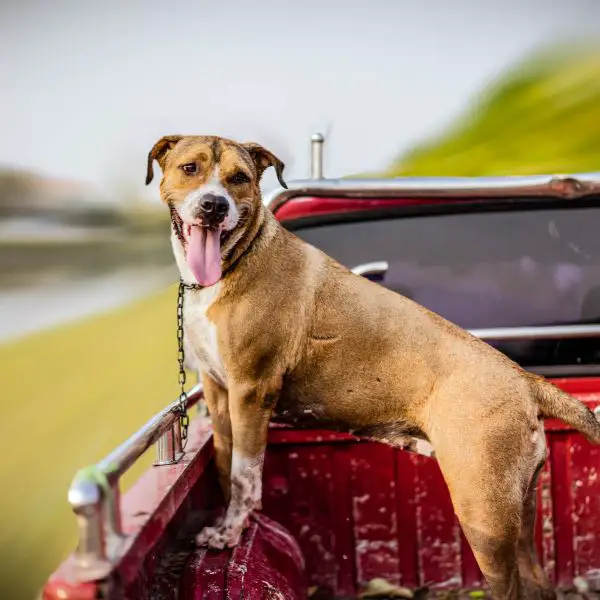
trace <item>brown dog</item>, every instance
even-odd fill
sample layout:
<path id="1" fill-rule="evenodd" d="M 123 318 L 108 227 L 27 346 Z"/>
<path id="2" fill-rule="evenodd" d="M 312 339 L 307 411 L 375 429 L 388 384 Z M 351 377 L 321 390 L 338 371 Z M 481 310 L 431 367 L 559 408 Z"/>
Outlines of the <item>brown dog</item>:
<path id="1" fill-rule="evenodd" d="M 413 447 L 414 439 L 431 444 L 448 486 L 456 513 L 495 598 L 554 596 L 535 557 L 533 537 L 537 477 L 546 457 L 543 417 L 559 417 L 596 443 L 600 443 L 600 424 L 584 405 L 536 375 L 530 374 L 485 343 L 414 302 L 354 274 L 280 226 L 261 200 L 259 181 L 265 169 L 273 165 L 282 184 L 283 162 L 257 144 L 241 144 L 215 137 L 167 136 L 158 141 L 148 156 L 147 184 L 153 179 L 152 163 L 155 158 L 162 168 L 161 196 L 171 209 L 173 250 L 183 281 L 203 287 L 186 291 L 184 322 L 187 353 L 203 373 L 205 396 L 213 421 L 216 458 L 221 484 L 229 505 L 223 521 L 200 532 L 197 543 L 219 548 L 236 545 L 250 512 L 260 506 L 262 469 L 269 419 L 347 430 L 400 447 Z"/>

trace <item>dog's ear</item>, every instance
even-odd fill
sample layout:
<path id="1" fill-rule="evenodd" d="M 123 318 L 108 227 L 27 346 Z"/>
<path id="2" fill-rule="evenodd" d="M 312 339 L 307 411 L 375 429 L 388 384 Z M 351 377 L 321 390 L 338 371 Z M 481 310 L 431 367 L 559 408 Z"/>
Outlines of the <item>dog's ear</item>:
<path id="1" fill-rule="evenodd" d="M 287 189 L 287 185 L 282 175 L 285 165 L 283 162 L 272 153 L 260 145 L 255 143 L 244 143 L 242 145 L 249 153 L 256 167 L 259 179 L 261 178 L 263 173 L 269 166 L 273 166 L 276 172 L 277 178 L 282 187 Z"/>
<path id="2" fill-rule="evenodd" d="M 166 158 L 169 152 L 183 137 L 182 135 L 167 135 L 158 140 L 148 154 L 147 163 L 146 186 L 153 180 L 154 173 L 153 172 L 153 161 L 156 159 L 163 171 Z"/>

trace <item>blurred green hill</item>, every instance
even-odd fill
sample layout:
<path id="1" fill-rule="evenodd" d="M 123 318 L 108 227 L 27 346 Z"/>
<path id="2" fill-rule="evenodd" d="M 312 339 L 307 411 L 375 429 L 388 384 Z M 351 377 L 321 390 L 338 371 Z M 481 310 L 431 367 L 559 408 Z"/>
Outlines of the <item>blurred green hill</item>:
<path id="1" fill-rule="evenodd" d="M 483 91 L 460 118 L 454 121 L 451 127 L 436 138 L 427 141 L 392 162 L 388 169 L 379 175 L 384 177 L 437 175 L 444 176 L 515 175 L 600 171 L 600 44 L 554 48 L 542 52 L 520 64 Z"/>

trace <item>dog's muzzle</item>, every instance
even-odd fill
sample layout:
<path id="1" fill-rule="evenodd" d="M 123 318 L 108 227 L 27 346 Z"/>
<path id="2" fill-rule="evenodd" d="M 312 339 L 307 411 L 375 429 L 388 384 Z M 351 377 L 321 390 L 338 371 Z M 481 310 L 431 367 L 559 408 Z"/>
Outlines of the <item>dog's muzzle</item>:
<path id="1" fill-rule="evenodd" d="M 215 227 L 221 224 L 227 216 L 229 211 L 229 203 L 226 197 L 208 193 L 201 198 L 198 206 L 194 212 L 196 218 L 202 220 L 204 226 L 209 227 Z"/>

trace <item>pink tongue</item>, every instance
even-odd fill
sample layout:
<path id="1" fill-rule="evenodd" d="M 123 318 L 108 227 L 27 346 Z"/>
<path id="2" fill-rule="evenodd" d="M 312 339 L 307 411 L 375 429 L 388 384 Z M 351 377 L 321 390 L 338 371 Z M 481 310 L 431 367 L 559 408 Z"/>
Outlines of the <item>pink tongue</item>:
<path id="1" fill-rule="evenodd" d="M 210 286 L 216 283 L 221 277 L 220 230 L 214 231 L 210 231 L 206 228 L 197 226 L 192 226 L 187 251 L 187 263 L 198 283 L 204 286 Z"/>

